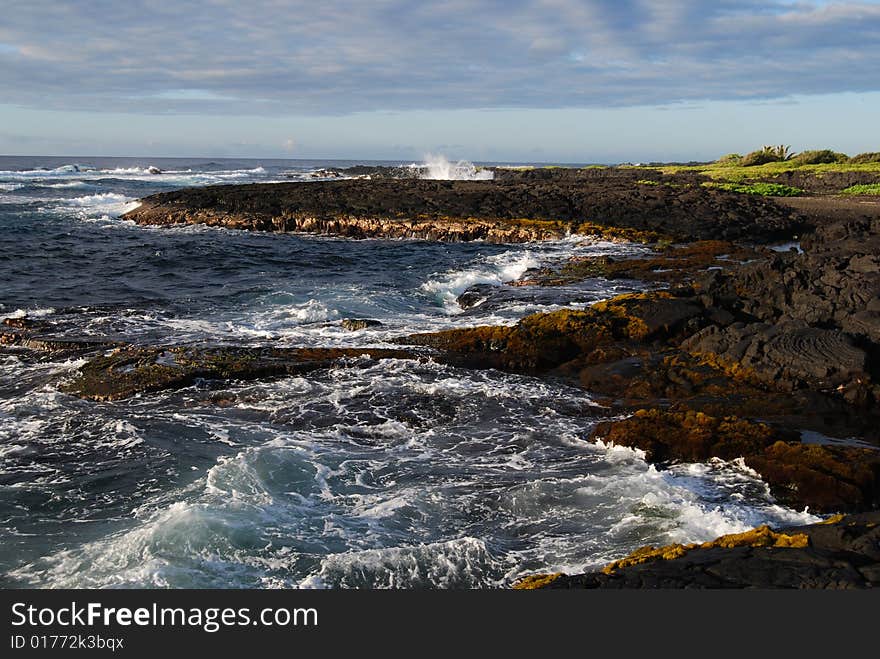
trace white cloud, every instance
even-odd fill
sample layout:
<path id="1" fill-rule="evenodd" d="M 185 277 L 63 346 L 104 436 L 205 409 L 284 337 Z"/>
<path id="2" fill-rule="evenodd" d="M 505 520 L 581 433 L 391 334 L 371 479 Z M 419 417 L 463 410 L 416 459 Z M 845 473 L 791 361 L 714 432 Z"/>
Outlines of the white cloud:
<path id="1" fill-rule="evenodd" d="M 110 2 L 106 0 L 31 0 L 6 8 L 0 30 L 0 91 L 5 102 L 29 107 L 150 112 L 253 114 L 343 114 L 372 110 L 445 109 L 492 107 L 584 107 L 646 105 L 705 99 L 770 98 L 790 95 L 878 90 L 880 5 L 862 2 L 786 2 L 670 0 L 662 3 L 645 0 L 459 0 L 448 2 L 330 0 L 311 2 L 196 0 Z"/>

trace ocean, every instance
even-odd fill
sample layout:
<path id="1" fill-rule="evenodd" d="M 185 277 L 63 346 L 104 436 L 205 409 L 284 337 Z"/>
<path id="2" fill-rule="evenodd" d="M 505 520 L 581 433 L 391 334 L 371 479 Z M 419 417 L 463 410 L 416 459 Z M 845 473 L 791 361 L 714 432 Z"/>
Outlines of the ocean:
<path id="1" fill-rule="evenodd" d="M 0 353 L 0 583 L 3 587 L 288 588 L 498 588 L 533 572 L 584 572 L 648 544 L 703 541 L 763 524 L 809 523 L 818 517 L 777 505 L 757 475 L 737 461 L 650 466 L 639 451 L 588 441 L 592 428 L 611 414 L 582 390 L 554 380 L 405 360 L 350 361 L 301 377 L 242 383 L 201 381 L 192 387 L 104 403 L 80 400 L 58 390 L 85 360 L 56 361 L 7 348 Z M 0 318 L 25 316 L 53 322 L 57 338 L 98 338 L 142 345 L 242 345 L 392 347 L 388 340 L 410 333 L 487 324 L 512 324 L 529 313 L 568 307 L 581 308 L 620 293 L 642 289 L 638 282 L 595 280 L 547 291 L 517 289 L 503 302 L 462 309 L 455 299 L 474 284 L 501 286 L 533 267 L 572 256 L 637 254 L 645 247 L 577 238 L 521 245 L 342 239 L 289 234 L 264 234 L 203 227 L 145 228 L 119 219 L 141 197 L 164 190 L 215 184 L 321 180 L 321 170 L 366 163 L 359 161 L 0 157 Z M 382 324 L 352 332 L 339 324 L 345 318 L 373 318 Z M 483 176 L 471 169 L 451 167 L 443 176 Z"/>

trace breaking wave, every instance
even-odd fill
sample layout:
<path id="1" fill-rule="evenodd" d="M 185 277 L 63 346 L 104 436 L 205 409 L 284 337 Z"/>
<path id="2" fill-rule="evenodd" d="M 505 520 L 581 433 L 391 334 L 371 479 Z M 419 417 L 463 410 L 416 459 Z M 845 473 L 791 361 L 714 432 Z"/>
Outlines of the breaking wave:
<path id="1" fill-rule="evenodd" d="M 420 178 L 432 180 L 491 180 L 495 177 L 491 170 L 479 168 L 464 159 L 454 162 L 449 161 L 445 156 L 428 154 L 422 164 L 409 165 L 419 173 Z"/>

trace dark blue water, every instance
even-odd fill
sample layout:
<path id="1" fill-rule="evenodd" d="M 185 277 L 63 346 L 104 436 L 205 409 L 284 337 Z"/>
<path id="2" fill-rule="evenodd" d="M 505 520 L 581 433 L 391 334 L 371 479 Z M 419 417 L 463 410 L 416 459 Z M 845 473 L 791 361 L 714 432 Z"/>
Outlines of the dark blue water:
<path id="1" fill-rule="evenodd" d="M 213 383 L 111 403 L 85 402 L 60 393 L 57 387 L 81 365 L 7 348 L 0 356 L 0 582 L 10 586 L 271 587 L 496 587 L 536 570 L 580 570 L 601 564 L 646 543 L 701 540 L 761 523 L 814 519 L 773 504 L 764 485 L 740 465 L 712 462 L 657 472 L 635 452 L 585 441 L 596 420 L 607 415 L 582 391 L 538 379 L 401 360 L 355 360 L 305 377 L 255 383 Z M 139 227 L 118 218 L 143 195 L 190 185 L 298 180 L 308 186 L 316 169 L 356 163 L 277 161 L 0 158 L 0 317 L 26 316 L 48 322 L 47 334 L 62 338 L 98 338 L 149 344 L 324 345 L 387 346 L 388 339 L 412 332 L 490 323 L 512 323 L 529 312 L 586 304 L 630 288 L 599 280 L 539 298 L 522 297 L 463 311 L 454 299 L 469 286 L 478 283 L 500 286 L 534 266 L 573 254 L 625 253 L 640 247 L 573 240 L 514 246 L 370 240 L 359 241 L 190 227 L 163 229 Z M 347 317 L 375 318 L 383 325 L 352 333 L 339 325 Z"/>

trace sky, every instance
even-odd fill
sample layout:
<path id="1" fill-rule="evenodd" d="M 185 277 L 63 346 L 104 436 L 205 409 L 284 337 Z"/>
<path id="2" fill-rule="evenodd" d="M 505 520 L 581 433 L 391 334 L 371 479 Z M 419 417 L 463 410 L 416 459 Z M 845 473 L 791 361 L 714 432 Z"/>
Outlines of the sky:
<path id="1" fill-rule="evenodd" d="M 880 2 L 633 0 L 461 0 L 404 2 L 397 0 L 149 0 L 0 0 L 0 153 L 22 155 L 78 155 L 418 159 L 429 153 L 477 161 L 601 163 L 706 160 L 771 144 L 790 144 L 794 150 L 830 148 L 852 154 L 880 150 Z"/>

